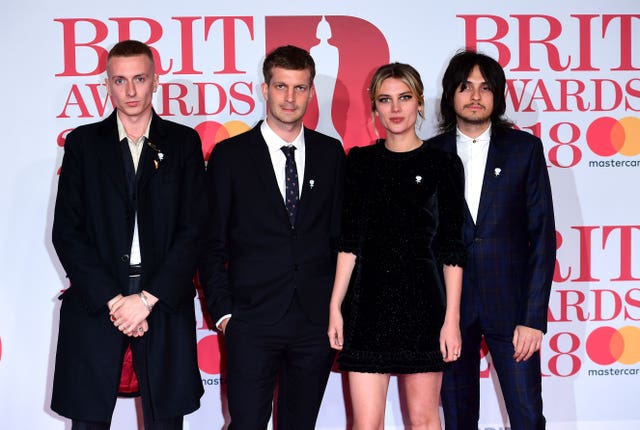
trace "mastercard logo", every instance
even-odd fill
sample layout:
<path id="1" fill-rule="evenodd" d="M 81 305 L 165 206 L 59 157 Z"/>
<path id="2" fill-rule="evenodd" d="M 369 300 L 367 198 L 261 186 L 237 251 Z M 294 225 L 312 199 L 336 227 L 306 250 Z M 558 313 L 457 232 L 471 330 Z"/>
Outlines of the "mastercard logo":
<path id="1" fill-rule="evenodd" d="M 634 117 L 626 117 L 619 120 L 609 117 L 603 117 L 595 120 L 588 126 L 586 137 L 587 143 L 592 152 L 598 155 L 606 157 L 618 154 L 626 156 L 635 156 L 640 154 L 640 118 Z"/>
<path id="2" fill-rule="evenodd" d="M 209 157 L 214 146 L 219 142 L 230 137 L 232 137 L 242 133 L 250 129 L 249 125 L 241 121 L 234 120 L 223 123 L 219 123 L 215 121 L 206 121 L 199 124 L 194 128 L 199 135 L 202 143 L 202 148 L 205 161 L 208 161 Z"/>
<path id="3" fill-rule="evenodd" d="M 602 327 L 598 328 L 589 334 L 586 343 L 586 352 L 590 359 L 595 363 L 602 365 L 609 365 L 616 362 L 629 365 L 640 362 L 640 327 L 630 326 L 627 326 L 617 329 L 610 327 Z"/>

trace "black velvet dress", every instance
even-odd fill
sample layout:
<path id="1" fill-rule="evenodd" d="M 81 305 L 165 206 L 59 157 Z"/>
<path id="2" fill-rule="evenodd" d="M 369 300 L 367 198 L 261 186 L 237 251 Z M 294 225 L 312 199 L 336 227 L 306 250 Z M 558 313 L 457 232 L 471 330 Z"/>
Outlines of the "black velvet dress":
<path id="1" fill-rule="evenodd" d="M 357 255 L 356 263 L 343 304 L 344 330 L 344 345 L 338 359 L 339 369 L 350 371 L 402 374 L 443 370 L 446 366 L 439 348 L 439 338 L 444 319 L 446 303 L 441 270 L 443 264 L 463 266 L 466 254 L 462 236 L 464 209 L 464 177 L 462 164 L 457 156 L 428 147 L 426 143 L 413 151 L 400 153 L 389 151 L 381 139 L 375 145 L 351 148 L 348 158 L 343 228 L 339 250 Z"/>

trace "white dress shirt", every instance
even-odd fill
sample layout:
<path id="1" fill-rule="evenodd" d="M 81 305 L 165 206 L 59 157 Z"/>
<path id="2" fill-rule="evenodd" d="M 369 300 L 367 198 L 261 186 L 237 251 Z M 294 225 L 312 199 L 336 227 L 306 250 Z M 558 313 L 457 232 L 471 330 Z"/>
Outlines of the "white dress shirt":
<path id="1" fill-rule="evenodd" d="M 130 139 L 120 119 L 119 115 L 116 115 L 117 119 L 118 133 L 120 142 L 126 137 L 133 161 L 134 167 L 134 171 L 137 171 L 138 166 L 145 139 L 148 139 L 151 118 L 143 135 L 135 142 Z M 129 264 L 134 265 L 141 264 L 141 256 L 137 218 L 137 212 L 136 210 L 134 225 L 134 230 L 130 254 Z"/>
<path id="2" fill-rule="evenodd" d="M 283 197 L 284 202 L 286 190 L 285 175 L 285 171 L 286 157 L 284 153 L 281 149 L 282 146 L 293 146 L 297 148 L 294 153 L 298 177 L 299 191 L 299 196 L 301 191 L 304 180 L 305 152 L 304 129 L 302 126 L 300 132 L 292 142 L 287 142 L 277 135 L 269 126 L 266 120 L 262 122 L 260 130 L 268 148 L 272 164 L 280 192 Z"/>
<path id="3" fill-rule="evenodd" d="M 476 138 L 472 138 L 465 135 L 458 129 L 456 129 L 456 139 L 457 153 L 463 163 L 465 178 L 465 199 L 474 222 L 476 222 L 481 194 L 489 147 L 491 132 L 491 125 L 481 135 Z"/>

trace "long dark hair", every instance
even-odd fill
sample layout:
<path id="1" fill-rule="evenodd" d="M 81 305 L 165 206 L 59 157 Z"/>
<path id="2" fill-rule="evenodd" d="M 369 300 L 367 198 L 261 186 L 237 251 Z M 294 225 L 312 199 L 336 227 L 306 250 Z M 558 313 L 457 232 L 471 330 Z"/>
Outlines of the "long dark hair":
<path id="1" fill-rule="evenodd" d="M 462 50 L 452 57 L 442 79 L 442 97 L 440 103 L 440 114 L 441 118 L 439 124 L 440 131 L 445 132 L 455 130 L 457 123 L 457 118 L 454 106 L 454 97 L 461 84 L 465 83 L 476 64 L 493 95 L 493 110 L 491 114 L 491 121 L 493 129 L 508 128 L 513 127 L 513 123 L 504 116 L 506 108 L 506 101 L 505 97 L 506 81 L 504 71 L 498 62 L 489 56 L 470 50 Z"/>

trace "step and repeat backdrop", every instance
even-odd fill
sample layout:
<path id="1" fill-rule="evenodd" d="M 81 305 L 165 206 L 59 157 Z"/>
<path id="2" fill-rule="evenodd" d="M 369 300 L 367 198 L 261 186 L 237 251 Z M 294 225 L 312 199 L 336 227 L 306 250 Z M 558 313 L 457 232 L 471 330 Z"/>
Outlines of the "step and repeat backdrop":
<path id="1" fill-rule="evenodd" d="M 558 254 L 542 354 L 545 412 L 550 430 L 624 430 L 640 428 L 640 198 L 640 5 L 637 1 L 460 1 L 450 2 L 399 0 L 391 3 L 373 0 L 294 2 L 248 0 L 237 2 L 195 0 L 188 2 L 50 2 L 28 0 L 6 3 L 0 22 L 1 68 L 0 225 L 0 427 L 7 429 L 66 429 L 70 425 L 49 409 L 59 310 L 58 294 L 68 283 L 50 242 L 53 208 L 65 135 L 77 125 L 100 120 L 113 109 L 104 87 L 106 51 L 119 40 L 134 38 L 152 45 L 161 82 L 153 103 L 159 115 L 194 127 L 201 136 L 206 158 L 217 141 L 248 129 L 265 115 L 260 89 L 262 59 L 271 48 L 290 43 L 309 49 L 317 62 L 316 97 L 304 121 L 307 126 L 342 139 L 345 148 L 369 144 L 375 138 L 365 89 L 374 68 L 391 61 L 409 62 L 421 72 L 426 88 L 426 119 L 418 133 L 425 138 L 435 135 L 441 76 L 450 57 L 465 45 L 489 54 L 503 65 L 508 79 L 507 114 L 520 128 L 539 136 L 544 142 L 556 211 Z M 229 421 L 225 397 L 225 359 L 217 333 L 209 328 L 196 297 L 199 363 L 205 392 L 200 410 L 185 418 L 185 429 L 226 428 Z M 480 430 L 509 429 L 490 356 L 482 354 Z M 318 430 L 347 429 L 348 415 L 341 373 L 332 372 L 317 426 Z M 392 380 L 387 406 L 386 429 L 403 429 L 403 414 L 396 379 Z M 136 401 L 120 399 L 114 415 L 114 429 L 136 428 Z"/>

